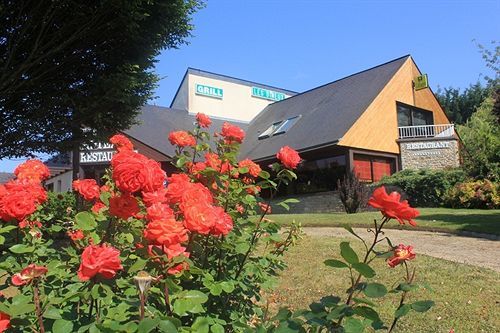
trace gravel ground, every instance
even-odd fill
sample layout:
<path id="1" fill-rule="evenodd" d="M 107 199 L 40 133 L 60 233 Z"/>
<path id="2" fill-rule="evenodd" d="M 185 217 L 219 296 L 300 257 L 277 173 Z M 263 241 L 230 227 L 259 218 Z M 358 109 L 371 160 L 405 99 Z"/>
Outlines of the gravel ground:
<path id="1" fill-rule="evenodd" d="M 397 230 L 385 229 L 385 233 L 395 245 L 401 243 L 414 246 L 414 252 L 423 254 L 456 262 L 488 268 L 500 272 L 500 240 L 492 240 L 483 238 L 467 237 L 451 234 L 439 232 L 413 231 Z M 319 237 L 354 237 L 343 228 L 323 227 L 305 227 L 304 231 L 307 235 Z M 368 239 L 372 239 L 373 235 L 362 228 L 354 228 L 355 232 L 362 237 Z"/>

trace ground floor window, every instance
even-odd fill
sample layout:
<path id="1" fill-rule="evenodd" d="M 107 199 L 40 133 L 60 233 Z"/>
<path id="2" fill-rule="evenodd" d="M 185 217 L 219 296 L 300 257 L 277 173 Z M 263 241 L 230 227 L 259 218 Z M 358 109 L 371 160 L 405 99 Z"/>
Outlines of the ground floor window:
<path id="1" fill-rule="evenodd" d="M 393 158 L 380 157 L 376 156 L 358 154 L 354 154 L 353 161 L 354 164 L 353 167 L 354 172 L 358 178 L 362 181 L 367 182 L 376 182 L 380 180 L 386 175 L 390 175 L 395 172 L 395 159 Z"/>

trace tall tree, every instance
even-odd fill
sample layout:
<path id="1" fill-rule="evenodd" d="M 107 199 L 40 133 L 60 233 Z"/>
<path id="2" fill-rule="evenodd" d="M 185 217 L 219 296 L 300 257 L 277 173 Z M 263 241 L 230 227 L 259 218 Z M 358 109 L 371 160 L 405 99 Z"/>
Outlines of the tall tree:
<path id="1" fill-rule="evenodd" d="M 443 89 L 439 88 L 436 95 L 447 116 L 453 123 L 460 124 L 464 124 L 471 116 L 486 98 L 489 93 L 489 88 L 484 86 L 479 81 L 475 84 L 470 86 L 461 92 L 460 89 L 451 87 Z"/>
<path id="2" fill-rule="evenodd" d="M 156 57 L 162 49 L 175 48 L 186 42 L 193 28 L 190 22 L 192 14 L 202 6 L 199 0 L 4 0 L 0 3 L 0 116 L 0 158 L 25 156 L 37 152 L 50 153 L 79 149 L 80 144 L 101 139 L 113 132 L 129 127 L 133 122 L 139 108 L 151 97 L 158 78 L 153 72 Z"/>

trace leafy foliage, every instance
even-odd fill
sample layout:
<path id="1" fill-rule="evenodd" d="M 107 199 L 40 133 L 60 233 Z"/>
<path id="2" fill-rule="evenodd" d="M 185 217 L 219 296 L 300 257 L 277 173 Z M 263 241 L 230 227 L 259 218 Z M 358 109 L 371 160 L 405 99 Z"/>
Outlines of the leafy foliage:
<path id="1" fill-rule="evenodd" d="M 156 57 L 163 48 L 175 48 L 184 43 L 193 27 L 190 22 L 191 15 L 201 6 L 199 0 L 111 1 L 93 1 L 7 0 L 0 5 L 0 133 L 0 157 L 13 156 L 25 156 L 34 152 L 51 152 L 69 151 L 81 142 L 88 143 L 96 139 L 102 139 L 119 130 L 129 127 L 134 121 L 138 108 L 151 98 L 158 78 L 152 71 Z M 91 129 L 83 131 L 82 126 Z"/>
<path id="2" fill-rule="evenodd" d="M 451 87 L 443 89 L 439 88 L 436 93 L 436 96 L 448 117 L 452 123 L 461 124 L 465 124 L 467 121 L 486 98 L 489 93 L 489 88 L 478 82 L 461 91 L 459 89 Z"/>
<path id="3" fill-rule="evenodd" d="M 500 184 L 497 182 L 492 182 L 486 179 L 484 180 L 479 180 L 475 181 L 471 180 L 457 184 L 449 190 L 446 196 L 446 203 L 453 208 L 465 208 L 496 209 L 500 208 Z"/>
<path id="4" fill-rule="evenodd" d="M 481 105 L 477 112 L 472 116 L 466 124 L 462 126 L 458 126 L 457 130 L 462 140 L 465 149 L 462 154 L 464 161 L 464 167 L 472 177 L 489 178 L 497 181 L 500 180 L 500 124 L 493 112 L 494 102 L 492 98 L 487 98 Z"/>
<path id="5" fill-rule="evenodd" d="M 458 183 L 466 180 L 466 173 L 461 169 L 435 170 L 424 169 L 416 170 L 406 169 L 384 178 L 376 185 L 384 185 L 395 188 L 405 194 L 411 205 L 418 207 L 437 207 L 445 204 L 444 199 L 445 194 L 454 186 Z"/>

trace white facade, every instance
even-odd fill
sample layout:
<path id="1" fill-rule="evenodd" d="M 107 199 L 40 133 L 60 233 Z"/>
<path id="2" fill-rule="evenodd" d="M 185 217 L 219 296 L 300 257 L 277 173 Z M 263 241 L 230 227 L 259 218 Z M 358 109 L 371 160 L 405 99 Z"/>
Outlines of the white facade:
<path id="1" fill-rule="evenodd" d="M 188 69 L 173 101 L 171 107 L 176 109 L 187 110 L 190 114 L 204 113 L 210 116 L 219 118 L 244 122 L 249 122 L 268 105 L 277 101 L 293 96 L 296 93 L 289 91 L 260 84 L 194 69 Z"/>
<path id="2" fill-rule="evenodd" d="M 51 190 L 52 191 L 57 193 L 64 192 L 72 191 L 72 170 L 70 170 L 50 178 L 44 182 L 46 188 Z"/>

